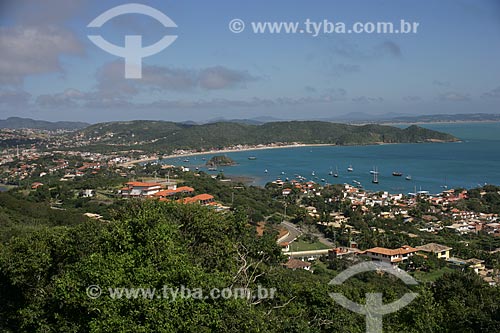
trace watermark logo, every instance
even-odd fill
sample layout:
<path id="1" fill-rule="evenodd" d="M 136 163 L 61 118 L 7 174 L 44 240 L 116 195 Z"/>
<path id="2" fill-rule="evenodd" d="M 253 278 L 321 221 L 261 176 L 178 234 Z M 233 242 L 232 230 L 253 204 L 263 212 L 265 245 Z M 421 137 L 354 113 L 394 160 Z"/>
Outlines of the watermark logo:
<path id="1" fill-rule="evenodd" d="M 356 313 L 366 315 L 366 333 L 383 333 L 383 315 L 396 312 L 406 306 L 414 300 L 419 295 L 416 293 L 406 293 L 403 297 L 398 300 L 388 304 L 383 304 L 382 297 L 382 293 L 366 293 L 366 302 L 364 305 L 353 302 L 340 293 L 330 293 L 329 295 L 340 305 Z M 353 266 L 342 272 L 329 282 L 330 285 L 340 285 L 348 279 L 353 276 L 360 273 L 372 271 L 383 271 L 394 275 L 403 281 L 406 285 L 417 285 L 418 283 L 415 279 L 405 272 L 399 269 L 392 267 L 390 264 L 381 262 L 364 262 Z"/>
<path id="2" fill-rule="evenodd" d="M 142 35 L 125 35 L 124 47 L 118 46 L 109 42 L 99 35 L 88 35 L 87 37 L 97 46 L 107 52 L 116 56 L 125 58 L 125 78 L 130 79 L 138 79 L 142 78 L 142 59 L 149 56 L 154 55 L 162 51 L 169 46 L 176 40 L 177 36 L 173 35 L 166 35 L 156 43 L 145 47 L 142 46 Z M 174 21 L 157 9 L 141 4 L 125 4 L 109 9 L 90 22 L 87 27 L 92 28 L 96 28 L 100 27 L 108 21 L 118 16 L 126 14 L 141 14 L 149 16 L 155 19 L 167 28 L 177 27 Z"/>
<path id="3" fill-rule="evenodd" d="M 86 288 L 86 293 L 88 298 L 95 300 L 103 296 L 108 297 L 114 300 L 125 299 L 129 300 L 134 299 L 143 299 L 152 300 L 156 299 L 172 301 L 179 299 L 208 300 L 229 299 L 245 299 L 253 302 L 266 299 L 273 299 L 276 294 L 276 288 L 268 288 L 257 284 L 257 289 L 252 289 L 245 287 L 237 287 L 215 288 L 207 290 L 200 288 L 190 288 L 183 285 L 179 287 L 163 286 L 163 288 L 147 287 L 116 287 L 102 288 L 97 285 L 91 285 Z"/>
<path id="4" fill-rule="evenodd" d="M 243 20 L 237 18 L 232 20 L 229 23 L 229 28 L 231 32 L 235 33 L 239 33 L 243 32 L 245 28 L 245 24 Z"/>
<path id="5" fill-rule="evenodd" d="M 313 37 L 324 36 L 339 34 L 400 34 L 404 35 L 417 34 L 419 29 L 420 23 L 403 19 L 396 21 L 360 21 L 352 23 L 328 19 L 318 20 L 312 20 L 308 18 L 303 21 L 254 21 L 248 22 L 249 32 L 255 34 L 287 35 L 300 34 Z M 244 31 L 247 23 L 238 18 L 230 20 L 228 27 L 232 33 L 238 34 Z"/>

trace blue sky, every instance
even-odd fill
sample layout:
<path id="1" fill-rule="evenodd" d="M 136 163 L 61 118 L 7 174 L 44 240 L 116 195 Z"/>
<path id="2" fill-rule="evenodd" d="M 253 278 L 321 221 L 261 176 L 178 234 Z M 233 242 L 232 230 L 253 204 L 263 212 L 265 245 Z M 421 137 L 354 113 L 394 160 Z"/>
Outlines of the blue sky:
<path id="1" fill-rule="evenodd" d="M 373 116 L 386 114 L 499 113 L 500 100 L 500 2 L 495 0 L 431 0 L 409 1 L 401 0 L 255 1 L 134 1 L 160 10 L 177 24 L 177 28 L 166 28 L 154 19 L 143 15 L 123 15 L 110 20 L 100 28 L 87 28 L 88 23 L 100 14 L 115 6 L 130 3 L 126 1 L 4 0 L 0 7 L 0 118 L 18 116 L 50 120 L 78 120 L 90 122 L 139 119 L 186 120 L 203 121 L 219 117 L 230 118 L 272 117 L 282 119 L 331 119 L 358 114 Z M 251 31 L 251 22 L 302 22 L 306 20 L 344 22 L 348 27 L 356 22 L 392 22 L 399 25 L 401 19 L 420 23 L 416 34 L 321 34 L 316 37 L 306 34 L 256 34 Z M 125 35 L 143 35 L 143 45 L 153 44 L 166 34 L 179 36 L 174 43 L 158 54 L 143 59 L 143 78 L 139 80 L 125 79 L 123 58 L 108 54 L 89 41 L 88 34 L 99 34 L 112 43 L 123 46 Z M 227 26 L 235 17 L 246 22 L 246 30 L 236 35 Z"/>

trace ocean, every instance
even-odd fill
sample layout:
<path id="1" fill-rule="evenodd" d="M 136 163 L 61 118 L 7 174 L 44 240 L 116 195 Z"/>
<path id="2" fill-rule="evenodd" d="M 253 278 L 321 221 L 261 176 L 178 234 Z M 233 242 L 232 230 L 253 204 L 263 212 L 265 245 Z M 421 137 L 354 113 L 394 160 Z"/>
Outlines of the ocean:
<path id="1" fill-rule="evenodd" d="M 244 176 L 252 179 L 251 184 L 262 186 L 279 177 L 293 179 L 298 175 L 322 184 L 348 183 L 353 185 L 358 181 L 366 190 L 377 191 L 388 191 L 392 193 L 406 193 L 423 190 L 433 193 L 438 193 L 448 188 L 472 188 L 488 184 L 500 185 L 500 123 L 451 123 L 447 124 L 424 124 L 419 126 L 452 134 L 463 141 L 455 143 L 391 144 L 385 145 L 355 146 L 334 146 L 302 147 L 225 153 L 239 165 L 221 168 L 228 179 L 232 176 Z M 162 160 L 162 163 L 187 166 L 209 172 L 204 166 L 203 156 L 207 160 L 216 154 L 189 156 L 189 164 L 183 161 L 187 157 Z M 370 171 L 377 167 L 379 184 L 373 184 Z M 335 178 L 328 173 L 337 169 L 339 177 Z M 393 171 L 404 174 L 400 177 L 392 176 Z M 353 172 L 346 172 L 349 166 L 353 167 Z M 249 160 L 248 156 L 255 156 L 256 160 Z M 411 175 L 411 180 L 406 180 L 407 175 Z"/>

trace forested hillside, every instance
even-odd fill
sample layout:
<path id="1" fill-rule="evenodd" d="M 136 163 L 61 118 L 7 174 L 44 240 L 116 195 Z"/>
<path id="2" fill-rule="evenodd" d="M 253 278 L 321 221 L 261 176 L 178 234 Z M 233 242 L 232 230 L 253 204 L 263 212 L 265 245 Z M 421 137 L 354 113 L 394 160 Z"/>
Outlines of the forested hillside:
<path id="1" fill-rule="evenodd" d="M 192 149 L 201 149 L 223 147 L 238 145 L 248 145 L 269 144 L 278 142 L 285 143 L 330 144 L 343 145 L 389 143 L 407 143 L 441 141 L 456 141 L 457 139 L 450 135 L 426 129 L 416 126 L 411 126 L 405 129 L 380 125 L 370 125 L 358 126 L 325 122 L 309 121 L 274 122 L 261 125 L 250 125 L 234 123 L 216 123 L 201 125 L 189 125 L 177 123 L 157 121 L 132 121 L 95 124 L 75 134 L 80 138 L 86 138 L 93 145 L 103 148 L 108 145 L 116 148 L 120 146 L 126 147 L 132 145 L 138 148 L 149 150 L 170 150 L 179 148 Z"/>

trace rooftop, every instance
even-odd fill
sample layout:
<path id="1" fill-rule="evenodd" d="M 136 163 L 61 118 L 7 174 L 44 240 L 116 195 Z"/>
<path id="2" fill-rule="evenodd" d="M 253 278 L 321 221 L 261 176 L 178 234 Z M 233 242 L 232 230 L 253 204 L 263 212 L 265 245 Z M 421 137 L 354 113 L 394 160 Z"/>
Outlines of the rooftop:
<path id="1" fill-rule="evenodd" d="M 390 249 L 381 247 L 377 247 L 366 250 L 365 252 L 375 253 L 392 256 L 398 255 L 402 255 L 415 252 L 419 251 L 415 248 L 405 245 L 400 248 L 396 249 Z"/>
<path id="2" fill-rule="evenodd" d="M 452 248 L 447 246 L 435 243 L 429 243 L 421 246 L 417 246 L 416 249 L 420 250 L 420 251 L 436 253 L 446 251 L 452 250 Z"/>

